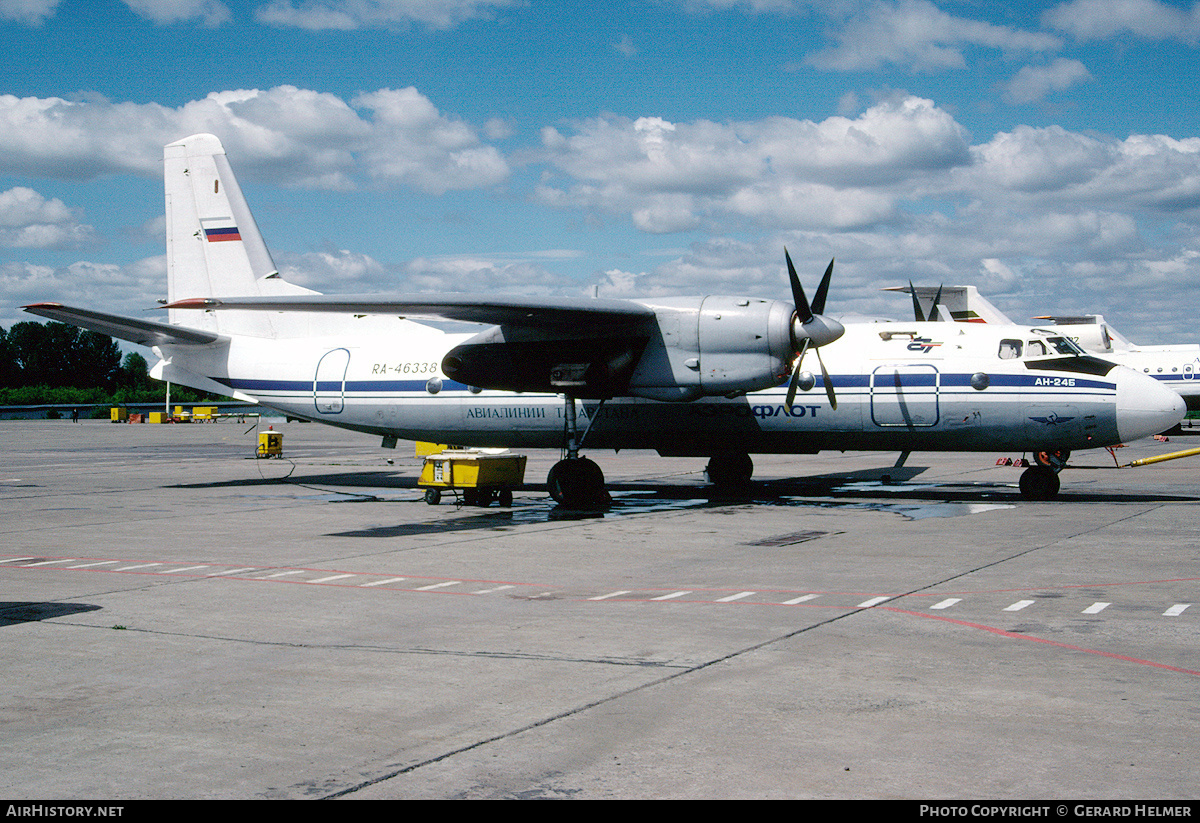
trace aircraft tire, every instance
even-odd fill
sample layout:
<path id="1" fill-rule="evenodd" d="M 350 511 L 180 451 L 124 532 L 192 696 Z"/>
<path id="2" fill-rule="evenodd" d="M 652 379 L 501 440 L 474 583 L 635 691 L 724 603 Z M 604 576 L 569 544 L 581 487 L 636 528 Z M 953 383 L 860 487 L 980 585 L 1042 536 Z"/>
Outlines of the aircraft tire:
<path id="1" fill-rule="evenodd" d="M 705 470 L 708 480 L 711 484 L 720 488 L 735 488 L 747 485 L 752 478 L 754 469 L 753 462 L 749 454 L 738 454 L 716 455 L 710 458 Z"/>
<path id="2" fill-rule="evenodd" d="M 1028 500 L 1050 500 L 1056 497 L 1060 488 L 1060 483 L 1057 473 L 1053 470 L 1044 466 L 1032 466 L 1020 475 L 1019 486 L 1022 496 Z"/>
<path id="3" fill-rule="evenodd" d="M 553 500 L 560 505 L 569 508 L 593 508 L 604 505 L 607 501 L 607 495 L 604 488 L 604 476 L 598 465 L 588 458 L 570 458 L 558 462 L 551 468 L 547 480 L 547 488 Z"/>

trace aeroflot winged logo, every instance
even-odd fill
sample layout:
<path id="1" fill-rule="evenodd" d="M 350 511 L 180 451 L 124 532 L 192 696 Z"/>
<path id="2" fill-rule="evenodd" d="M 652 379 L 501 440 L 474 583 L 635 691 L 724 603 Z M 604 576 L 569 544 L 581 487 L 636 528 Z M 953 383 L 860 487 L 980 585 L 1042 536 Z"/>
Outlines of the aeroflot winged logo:
<path id="1" fill-rule="evenodd" d="M 1060 423 L 1065 423 L 1075 418 L 1072 416 L 1062 417 L 1053 412 L 1043 417 L 1032 416 L 1028 419 L 1047 425 L 1056 425 Z"/>

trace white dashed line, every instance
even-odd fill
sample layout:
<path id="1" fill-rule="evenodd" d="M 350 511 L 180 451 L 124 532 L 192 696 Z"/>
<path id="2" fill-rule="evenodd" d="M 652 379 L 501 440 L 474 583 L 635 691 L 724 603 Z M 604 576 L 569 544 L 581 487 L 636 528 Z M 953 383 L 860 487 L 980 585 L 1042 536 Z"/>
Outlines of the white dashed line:
<path id="1" fill-rule="evenodd" d="M 722 598 L 717 599 L 715 602 L 722 603 L 731 602 L 743 599 L 753 595 L 757 592 L 751 591 L 744 591 L 739 593 Z"/>
<path id="2" fill-rule="evenodd" d="M 693 593 L 689 590 L 685 591 L 679 591 L 657 597 L 651 598 L 651 601 L 663 601 L 678 598 Z"/>
<path id="3" fill-rule="evenodd" d="M 616 591 L 606 594 L 589 598 L 590 601 L 600 601 L 612 598 L 621 597 L 632 592 L 629 590 L 619 590 L 621 591 Z"/>
<path id="4" fill-rule="evenodd" d="M 816 594 L 808 594 L 788 600 L 783 602 L 782 605 L 795 605 L 815 599 L 820 596 Z"/>
<path id="5" fill-rule="evenodd" d="M 167 575 L 201 571 L 212 567 L 209 563 L 163 569 L 163 562 L 150 562 L 119 566 L 124 561 L 110 560 L 79 562 L 78 558 L 40 559 L 34 556 L 0 558 L 0 564 L 22 564 L 21 568 L 34 568 L 72 563 L 67 569 L 92 569 L 116 572 L 154 569 L 153 574 Z M 259 572 L 258 580 L 274 580 L 313 572 L 313 569 L 295 569 L 263 574 L 267 569 L 260 567 L 240 567 L 210 572 L 205 576 L 212 577 L 243 575 L 250 572 Z M 290 581 L 314 584 L 323 584 L 367 576 L 361 573 L 336 573 L 305 581 Z M 412 579 L 405 577 L 391 577 L 358 584 L 360 588 L 386 587 Z M 741 591 L 714 599 L 714 603 L 731 603 L 745 600 L 757 595 L 758 591 Z M 410 591 L 433 591 L 463 585 L 464 581 L 449 580 L 417 587 Z M 648 602 L 659 602 L 675 600 L 694 594 L 694 590 L 679 590 L 649 598 Z M 615 590 L 586 599 L 595 602 L 624 598 L 636 590 Z M 857 604 L 855 609 L 867 609 L 892 600 L 896 596 L 876 596 Z M 1099 615 L 1111 606 L 1112 602 L 1096 601 L 1081 611 L 1085 615 Z M 502 584 L 469 592 L 478 596 L 519 588 L 513 584 Z M 780 605 L 797 605 L 817 599 L 822 594 L 808 593 L 782 601 Z M 932 610 L 945 610 L 963 602 L 963 598 L 951 597 L 939 601 L 928 607 Z M 1167 617 L 1178 617 L 1191 607 L 1191 603 L 1176 603 L 1161 614 Z M 1002 608 L 1006 612 L 1017 612 L 1035 604 L 1035 599 L 1023 599 Z M 530 599 L 549 599 L 554 592 L 547 592 Z"/>
<path id="6" fill-rule="evenodd" d="M 515 586 L 506 584 L 489 589 L 479 590 L 471 593 L 473 594 L 482 595 L 515 588 Z"/>

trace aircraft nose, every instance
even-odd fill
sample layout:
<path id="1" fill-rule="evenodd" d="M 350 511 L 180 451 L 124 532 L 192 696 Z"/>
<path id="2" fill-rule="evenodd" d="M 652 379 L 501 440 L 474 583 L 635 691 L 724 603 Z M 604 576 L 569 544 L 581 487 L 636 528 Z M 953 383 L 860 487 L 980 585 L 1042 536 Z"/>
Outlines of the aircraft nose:
<path id="1" fill-rule="evenodd" d="M 1129 442 L 1163 432 L 1181 421 L 1186 413 L 1186 405 L 1181 396 L 1153 378 L 1122 366 L 1117 379 L 1116 414 L 1118 434 L 1123 442 Z"/>

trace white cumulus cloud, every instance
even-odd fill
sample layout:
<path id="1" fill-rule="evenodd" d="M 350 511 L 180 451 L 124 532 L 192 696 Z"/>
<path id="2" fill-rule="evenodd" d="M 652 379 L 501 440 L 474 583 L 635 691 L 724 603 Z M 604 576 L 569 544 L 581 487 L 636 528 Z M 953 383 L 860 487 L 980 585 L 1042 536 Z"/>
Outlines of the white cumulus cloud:
<path id="1" fill-rule="evenodd" d="M 209 26 L 216 26 L 230 21 L 232 17 L 229 7 L 219 0 L 122 0 L 126 5 L 136 13 L 158 24 L 169 24 L 197 20 Z"/>
<path id="2" fill-rule="evenodd" d="M 1058 58 L 1048 65 L 1023 67 L 1008 84 L 1005 90 L 1006 97 L 1013 103 L 1028 103 L 1040 101 L 1051 93 L 1065 90 L 1079 84 L 1093 79 L 1091 74 L 1079 60 Z"/>
<path id="3" fill-rule="evenodd" d="M 1039 32 L 1030 32 L 948 14 L 927 0 L 877 0 L 859 6 L 834 32 L 835 46 L 808 56 L 808 62 L 819 68 L 848 71 L 876 69 L 888 64 L 925 72 L 965 68 L 964 50 L 970 47 L 997 49 L 1007 52 L 1042 52 L 1055 50 L 1062 45 L 1058 37 Z M 834 5 L 829 12 L 834 15 L 839 7 Z"/>
<path id="4" fill-rule="evenodd" d="M 242 175 L 265 176 L 283 184 L 340 191 L 365 185 L 410 186 L 432 193 L 491 186 L 505 179 L 510 169 L 500 152 L 484 142 L 474 127 L 442 112 L 415 89 L 386 89 L 360 95 L 348 102 L 335 95 L 287 86 L 269 89 L 219 91 L 174 108 L 155 104 L 116 103 L 95 96 L 81 99 L 0 97 L 0 173 L 84 179 L 112 173 L 161 174 L 162 146 L 193 133 L 208 132 L 218 135 Z"/>
<path id="5" fill-rule="evenodd" d="M 256 16 L 260 21 L 271 25 L 302 28 L 312 30 L 353 30 L 419 24 L 438 29 L 450 28 L 470 19 L 490 16 L 495 10 L 513 5 L 514 0 L 300 0 L 273 0 L 257 9 Z"/>
<path id="6" fill-rule="evenodd" d="M 1153 0 L 1072 0 L 1047 11 L 1042 18 L 1045 23 L 1082 41 L 1111 38 L 1126 33 L 1148 40 L 1180 40 L 1194 44 L 1200 37 L 1200 3 L 1194 3 L 1188 8 Z"/>
<path id="7" fill-rule="evenodd" d="M 542 133 L 548 162 L 571 178 L 565 183 L 545 181 L 537 193 L 544 204 L 626 214 L 644 231 L 660 233 L 749 222 L 767 226 L 854 227 L 890 220 L 896 205 L 895 187 L 972 161 L 966 133 L 951 116 L 926 100 L 910 97 L 881 102 L 854 119 L 835 117 L 819 122 L 777 117 L 738 123 L 691 122 L 673 123 L 657 118 L 598 118 L 578 124 L 572 134 L 549 128 Z"/>
<path id="8" fill-rule="evenodd" d="M 56 248 L 80 245 L 94 240 L 94 229 L 90 226 L 79 222 L 74 212 L 58 199 L 48 199 L 28 187 L 15 187 L 0 193 L 0 247 L 17 248 Z"/>

